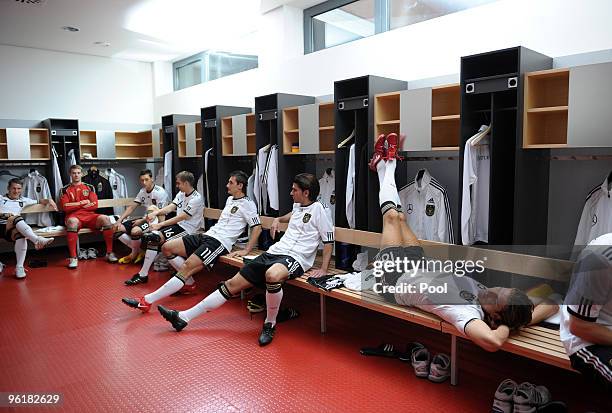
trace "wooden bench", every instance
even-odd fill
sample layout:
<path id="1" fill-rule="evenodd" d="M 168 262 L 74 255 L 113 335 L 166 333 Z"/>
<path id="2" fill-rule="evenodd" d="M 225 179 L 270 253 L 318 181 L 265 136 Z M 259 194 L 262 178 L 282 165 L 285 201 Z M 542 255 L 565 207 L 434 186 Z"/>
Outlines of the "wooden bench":
<path id="1" fill-rule="evenodd" d="M 343 288 L 326 291 L 307 283 L 308 273 L 287 283 L 320 295 L 320 311 L 321 333 L 326 333 L 326 298 L 330 297 L 436 330 L 451 336 L 451 383 L 456 386 L 458 371 L 458 338 L 468 339 L 452 325 L 433 315 L 415 308 L 396 305 L 387 302 L 373 291 L 358 292 Z M 569 261 L 539 257 L 522 254 L 504 252 L 459 246 L 427 241 L 421 241 L 427 256 L 442 259 L 449 259 L 454 256 L 461 259 L 481 259 L 486 256 L 486 268 L 560 281 L 568 280 L 573 264 Z M 501 349 L 502 350 L 568 370 L 572 370 L 569 359 L 560 340 L 558 331 L 540 326 L 530 326 L 513 333 Z M 381 234 L 336 227 L 335 241 L 379 249 Z M 244 265 L 242 258 L 232 258 L 222 255 L 220 262 L 240 268 Z M 221 210 L 206 209 L 204 213 L 205 217 L 211 219 L 219 219 Z M 261 217 L 262 227 L 269 228 L 274 218 Z M 329 271 L 331 275 L 345 272 L 334 268 L 332 260 Z M 248 255 L 258 255 L 263 252 L 257 250 Z M 286 224 L 281 224 L 281 230 L 286 229 Z M 314 266 L 320 265 L 320 256 Z"/>

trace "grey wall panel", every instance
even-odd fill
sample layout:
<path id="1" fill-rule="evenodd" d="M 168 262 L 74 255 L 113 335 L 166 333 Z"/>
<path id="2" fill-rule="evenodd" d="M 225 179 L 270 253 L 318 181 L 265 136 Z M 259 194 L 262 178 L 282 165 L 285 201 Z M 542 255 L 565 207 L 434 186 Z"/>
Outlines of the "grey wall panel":
<path id="1" fill-rule="evenodd" d="M 418 151 L 431 150 L 431 116 L 432 92 L 431 88 L 424 88 L 422 89 L 409 90 L 400 92 L 400 133 L 405 134 L 407 138 L 403 148 L 408 151 Z"/>
<path id="2" fill-rule="evenodd" d="M 115 138 L 115 134 L 113 131 L 103 130 L 97 130 L 96 135 L 97 157 L 101 159 L 112 159 L 116 158 Z"/>
<path id="3" fill-rule="evenodd" d="M 160 151 L 160 136 L 159 129 L 157 128 L 153 128 L 152 131 L 153 154 L 153 157 L 157 158 L 161 156 Z"/>
<path id="4" fill-rule="evenodd" d="M 193 122 L 185 124 L 186 148 L 186 157 L 196 157 L 196 146 L 195 142 L 196 136 L 196 122 Z"/>
<path id="5" fill-rule="evenodd" d="M 568 128 L 568 146 L 591 146 L 608 147 L 612 146 L 612 119 L 610 105 L 612 98 L 612 62 L 593 65 L 581 66 L 570 69 Z"/>
<path id="6" fill-rule="evenodd" d="M 21 128 L 6 128 L 7 146 L 7 152 L 9 160 L 26 160 L 31 158 L 30 147 L 29 129 Z"/>
<path id="7" fill-rule="evenodd" d="M 300 153 L 319 153 L 319 104 L 302 105 L 298 107 L 299 131 L 299 147 Z"/>
<path id="8" fill-rule="evenodd" d="M 247 155 L 246 128 L 246 115 L 237 115 L 232 117 L 233 141 L 233 155 Z"/>

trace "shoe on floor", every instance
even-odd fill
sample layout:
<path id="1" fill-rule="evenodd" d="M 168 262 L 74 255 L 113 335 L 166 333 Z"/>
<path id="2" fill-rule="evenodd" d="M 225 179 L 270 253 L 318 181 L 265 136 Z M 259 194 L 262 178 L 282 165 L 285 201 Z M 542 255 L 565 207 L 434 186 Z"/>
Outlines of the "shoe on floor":
<path id="1" fill-rule="evenodd" d="M 448 355 L 444 354 L 438 354 L 434 356 L 430 365 L 428 379 L 433 382 L 438 383 L 442 383 L 450 377 L 450 359 Z"/>
<path id="2" fill-rule="evenodd" d="M 35 249 L 38 250 L 43 249 L 54 241 L 54 238 L 52 237 L 48 238 L 40 237 L 39 235 L 38 239 L 35 244 Z"/>
<path id="3" fill-rule="evenodd" d="M 131 255 L 132 254 L 125 256 L 119 259 L 118 262 L 120 264 L 130 264 L 134 261 Z"/>
<path id="4" fill-rule="evenodd" d="M 76 269 L 78 266 L 78 259 L 76 258 L 69 258 L 68 268 L 71 269 Z"/>
<path id="5" fill-rule="evenodd" d="M 141 251 L 141 253 L 140 251 L 132 263 L 137 264 L 143 261 L 145 256 L 145 253 Z"/>
<path id="6" fill-rule="evenodd" d="M 287 307 L 280 310 L 277 316 L 277 323 L 288 321 L 299 317 L 300 315 L 299 311 L 291 307 Z"/>
<path id="7" fill-rule="evenodd" d="M 110 263 L 117 263 L 118 259 L 114 252 L 111 252 L 106 254 L 106 260 Z"/>
<path id="8" fill-rule="evenodd" d="M 268 323 L 264 323 L 261 333 L 259 337 L 259 345 L 261 346 L 265 346 L 271 343 L 273 339 L 275 332 L 275 326 L 271 325 L 273 324 L 269 322 Z"/>
<path id="9" fill-rule="evenodd" d="M 550 393 L 546 387 L 542 386 L 536 386 L 528 382 L 524 382 L 519 385 L 513 397 L 513 413 L 535 413 L 538 407 L 545 405 L 551 401 Z"/>
<path id="10" fill-rule="evenodd" d="M 88 259 L 96 259 L 98 255 L 97 252 L 98 251 L 94 248 L 89 248 L 87 251 Z"/>
<path id="11" fill-rule="evenodd" d="M 158 310 L 165 320 L 171 323 L 174 329 L 179 332 L 187 326 L 188 322 L 180 318 L 178 311 L 169 309 L 161 305 L 158 305 Z"/>
<path id="12" fill-rule="evenodd" d="M 78 252 L 78 260 L 85 260 L 89 259 L 89 258 L 88 254 L 87 249 L 80 248 Z"/>
<path id="13" fill-rule="evenodd" d="M 15 274 L 16 278 L 21 279 L 25 278 L 26 276 L 26 271 L 24 267 L 22 266 L 17 266 L 15 269 Z"/>
<path id="14" fill-rule="evenodd" d="M 420 347 L 413 350 L 411 358 L 411 363 L 413 367 L 416 376 L 422 378 L 427 378 L 429 375 L 430 366 L 431 358 L 429 351 L 424 347 Z"/>
<path id="15" fill-rule="evenodd" d="M 141 277 L 139 273 L 136 273 L 131 279 L 124 281 L 124 285 L 130 286 L 138 284 L 144 284 L 148 282 L 148 277 Z"/>
<path id="16" fill-rule="evenodd" d="M 150 311 L 151 305 L 145 301 L 144 297 L 139 297 L 141 298 L 122 298 L 122 302 L 130 307 L 135 308 L 140 310 L 144 313 L 146 313 Z"/>
<path id="17" fill-rule="evenodd" d="M 506 379 L 500 383 L 495 393 L 493 405 L 492 409 L 492 413 L 513 413 L 513 398 L 516 392 L 517 387 L 517 383 L 510 379 Z"/>
<path id="18" fill-rule="evenodd" d="M 0 264 L 0 275 L 2 275 L 5 265 L 5 263 L 4 265 L 1 261 Z"/>
<path id="19" fill-rule="evenodd" d="M 411 359 L 412 353 L 415 349 L 419 348 L 423 348 L 425 346 L 421 343 L 417 342 L 412 342 L 407 344 L 405 353 L 400 352 L 398 356 L 398 359 L 403 362 L 411 362 Z"/>

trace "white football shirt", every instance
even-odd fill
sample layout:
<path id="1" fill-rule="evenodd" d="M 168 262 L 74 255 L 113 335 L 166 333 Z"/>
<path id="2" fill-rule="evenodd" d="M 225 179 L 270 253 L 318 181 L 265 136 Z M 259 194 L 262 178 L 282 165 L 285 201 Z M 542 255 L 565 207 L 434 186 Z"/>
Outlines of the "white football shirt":
<path id="1" fill-rule="evenodd" d="M 234 198 L 231 196 L 227 198 L 226 204 L 220 215 L 218 222 L 209 229 L 205 234 L 218 240 L 224 246 L 227 251 L 231 251 L 233 246 L 244 231 L 247 226 L 251 228 L 261 224 L 255 203 L 249 197 Z"/>
<path id="2" fill-rule="evenodd" d="M 8 197 L 8 193 L 0 198 L 0 213 L 11 213 L 14 215 L 19 215 L 24 207 L 30 205 L 37 204 L 38 201 L 25 197 L 21 197 L 17 199 L 12 199 Z M 0 219 L 0 224 L 6 224 L 7 220 L 5 219 Z"/>
<path id="3" fill-rule="evenodd" d="M 287 230 L 279 242 L 272 245 L 267 252 L 276 255 L 288 255 L 293 257 L 299 262 L 302 267 L 303 271 L 307 271 L 313 266 L 320 240 L 324 243 L 334 243 L 334 228 L 327 207 L 317 201 L 305 206 L 294 203 L 292 213 Z"/>
<path id="4" fill-rule="evenodd" d="M 158 185 L 154 185 L 153 189 L 148 193 L 145 188 L 141 188 L 134 200 L 138 204 L 148 207 L 152 205 L 156 206 L 160 209 L 164 207 L 168 204 L 168 197 L 166 191 L 162 187 Z"/>
<path id="5" fill-rule="evenodd" d="M 470 245 L 479 241 L 488 243 L 489 211 L 490 156 L 489 140 L 489 136 L 482 138 L 479 143 L 473 146 L 470 142 L 482 134 L 478 133 L 466 141 L 464 155 L 463 184 L 461 214 L 461 234 L 463 245 Z"/>
<path id="6" fill-rule="evenodd" d="M 177 206 L 177 215 L 183 213 L 187 214 L 189 218 L 178 223 L 178 225 L 185 229 L 189 234 L 193 234 L 201 227 L 203 219 L 203 213 L 204 205 L 203 200 L 199 193 L 194 189 L 190 194 L 186 194 L 180 191 L 172 202 Z"/>
<path id="7" fill-rule="evenodd" d="M 601 235 L 612 232 L 612 202 L 610 186 L 612 183 L 606 178 L 603 183 L 592 190 L 587 197 L 580 220 L 575 241 L 575 245 L 587 245 L 592 240 Z"/>

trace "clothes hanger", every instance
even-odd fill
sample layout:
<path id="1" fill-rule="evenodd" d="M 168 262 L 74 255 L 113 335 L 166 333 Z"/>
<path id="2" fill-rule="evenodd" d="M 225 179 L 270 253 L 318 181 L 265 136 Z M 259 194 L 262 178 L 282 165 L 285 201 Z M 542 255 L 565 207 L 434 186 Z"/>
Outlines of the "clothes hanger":
<path id="1" fill-rule="evenodd" d="M 425 169 L 421 169 L 417 172 L 416 181 L 419 187 L 422 180 L 422 179 L 426 170 Z"/>
<path id="2" fill-rule="evenodd" d="M 7 170 L 3 170 L 1 171 L 0 172 L 0 176 L 10 176 L 18 178 L 20 178 L 20 176 L 18 176 Z"/>
<path id="3" fill-rule="evenodd" d="M 345 145 L 355 137 L 355 129 L 353 129 L 350 135 L 344 140 L 336 146 L 339 148 L 339 149 L 345 147 Z"/>
<path id="4" fill-rule="evenodd" d="M 331 174 L 333 170 L 334 169 L 330 167 L 326 169 L 326 173 L 327 175 L 331 175 Z"/>
<path id="5" fill-rule="evenodd" d="M 482 139 L 488 135 L 491 129 L 491 125 L 483 125 L 479 130 L 479 135 L 470 141 L 472 147 L 478 144 Z"/>

